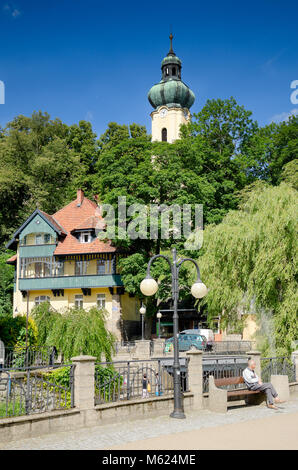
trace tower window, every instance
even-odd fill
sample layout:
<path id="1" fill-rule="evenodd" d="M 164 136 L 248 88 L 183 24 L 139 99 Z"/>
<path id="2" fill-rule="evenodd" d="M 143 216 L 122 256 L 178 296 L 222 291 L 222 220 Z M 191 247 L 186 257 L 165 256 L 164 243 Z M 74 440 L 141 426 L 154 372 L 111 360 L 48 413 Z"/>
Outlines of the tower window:
<path id="1" fill-rule="evenodd" d="M 174 67 L 173 66 L 172 73 L 173 76 L 176 75 L 176 68 Z"/>
<path id="2" fill-rule="evenodd" d="M 163 142 L 167 142 L 167 130 L 168 129 L 164 128 L 162 130 L 162 136 L 161 134 L 162 140 Z"/>

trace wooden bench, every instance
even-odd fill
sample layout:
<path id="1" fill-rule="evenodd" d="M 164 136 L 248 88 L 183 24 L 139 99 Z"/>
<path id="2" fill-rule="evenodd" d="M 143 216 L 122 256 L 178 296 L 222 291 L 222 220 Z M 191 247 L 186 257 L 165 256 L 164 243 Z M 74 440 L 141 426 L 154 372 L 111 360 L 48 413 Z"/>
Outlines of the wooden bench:
<path id="1" fill-rule="evenodd" d="M 232 398 L 237 397 L 241 398 L 246 397 L 246 401 L 251 402 L 248 397 L 254 396 L 258 396 L 264 399 L 264 394 L 261 392 L 248 390 L 245 385 L 244 387 L 232 389 L 232 390 L 217 388 L 232 385 L 237 385 L 245 384 L 243 377 L 240 376 L 236 377 L 223 378 L 219 379 L 215 379 L 211 374 L 209 377 L 209 410 L 217 412 L 227 412 L 227 402 Z M 259 402 L 260 400 L 256 401 Z"/>

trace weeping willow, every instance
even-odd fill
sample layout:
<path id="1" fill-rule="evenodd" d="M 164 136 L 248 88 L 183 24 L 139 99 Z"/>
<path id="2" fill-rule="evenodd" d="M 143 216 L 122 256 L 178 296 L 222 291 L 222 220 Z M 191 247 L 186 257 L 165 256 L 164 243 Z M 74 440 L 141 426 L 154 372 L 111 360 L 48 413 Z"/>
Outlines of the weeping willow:
<path id="1" fill-rule="evenodd" d="M 237 325 L 241 327 L 241 313 L 256 313 L 259 325 L 259 336 L 268 330 L 262 322 L 269 317 L 272 326 L 269 337 L 263 337 L 263 353 L 289 354 L 294 348 L 294 341 L 298 339 L 297 296 L 297 191 L 289 185 L 283 183 L 276 187 L 260 184 L 246 194 L 240 205 L 239 210 L 229 212 L 221 224 L 208 226 L 204 233 L 204 242 L 202 255 L 199 260 L 203 280 L 208 286 L 210 290 L 204 301 L 208 307 L 208 320 L 211 325 L 214 317 L 221 315 L 222 326 L 237 329 Z"/>
<path id="2" fill-rule="evenodd" d="M 93 355 L 99 360 L 111 361 L 114 348 L 115 338 L 112 333 L 107 330 L 105 322 L 107 313 L 104 309 L 100 309 L 93 307 L 89 310 L 70 308 L 61 313 L 52 309 L 49 303 L 43 303 L 32 310 L 32 315 L 36 323 L 38 331 L 38 340 L 39 344 L 49 347 L 55 346 L 59 353 L 63 355 L 64 360 L 70 360 L 72 356 L 82 355 Z"/>

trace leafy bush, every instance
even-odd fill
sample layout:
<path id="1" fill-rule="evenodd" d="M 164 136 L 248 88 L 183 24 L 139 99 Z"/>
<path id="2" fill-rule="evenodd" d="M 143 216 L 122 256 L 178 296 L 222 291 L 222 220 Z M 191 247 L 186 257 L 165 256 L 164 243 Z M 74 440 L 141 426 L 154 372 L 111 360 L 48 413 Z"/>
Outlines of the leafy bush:
<path id="1" fill-rule="evenodd" d="M 119 375 L 118 371 L 114 369 L 112 365 L 108 367 L 104 367 L 100 365 L 95 365 L 95 375 L 96 379 L 95 384 L 95 393 L 100 396 L 100 398 L 107 402 L 111 401 L 113 394 L 115 388 L 115 394 L 122 386 L 124 381 L 123 376 Z"/>
<path id="2" fill-rule="evenodd" d="M 49 303 L 44 303 L 32 309 L 32 315 L 36 323 L 38 330 L 38 344 L 50 347 L 55 346 L 57 350 L 62 354 L 65 360 L 69 360 L 74 356 L 82 354 L 95 356 L 99 361 L 103 354 L 108 362 L 111 360 L 114 349 L 115 336 L 106 329 L 105 322 L 107 311 L 93 307 L 89 310 L 70 308 L 62 313 L 55 311 L 51 308 Z"/>
<path id="3" fill-rule="evenodd" d="M 0 316 L 0 339 L 4 342 L 5 348 L 9 349 L 13 349 L 19 341 L 24 342 L 26 335 L 26 316 L 20 316 L 13 317 L 9 315 Z M 37 334 L 37 329 L 35 323 L 30 317 L 28 320 L 28 345 L 32 346 L 36 344 Z"/>

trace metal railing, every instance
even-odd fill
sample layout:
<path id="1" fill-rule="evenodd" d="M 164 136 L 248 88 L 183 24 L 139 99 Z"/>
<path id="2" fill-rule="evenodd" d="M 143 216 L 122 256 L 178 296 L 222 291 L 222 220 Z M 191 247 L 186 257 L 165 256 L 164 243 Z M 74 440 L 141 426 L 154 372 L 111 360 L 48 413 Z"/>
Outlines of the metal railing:
<path id="1" fill-rule="evenodd" d="M 67 364 L 62 366 L 44 367 L 32 367 L 24 368 L 17 370 L 5 369 L 0 369 L 0 419 L 8 417 L 26 415 L 62 409 L 68 409 L 74 406 L 74 364 Z M 67 372 L 63 376 L 62 384 L 58 378 L 51 374 L 54 370 L 64 368 Z"/>
<path id="2" fill-rule="evenodd" d="M 5 348 L 5 355 L 0 365 L 0 369 L 16 369 L 25 368 L 28 366 L 50 366 L 54 364 L 56 359 L 56 355 L 51 348 L 31 348 L 25 349 L 9 348 Z"/>
<path id="3" fill-rule="evenodd" d="M 119 341 L 115 342 L 115 351 L 117 355 L 120 352 L 125 352 L 129 353 L 135 349 L 135 342 L 133 341 Z"/>
<path id="4" fill-rule="evenodd" d="M 287 375 L 290 383 L 295 382 L 296 378 L 295 369 L 295 365 L 290 358 L 284 357 L 272 357 L 268 358 L 261 358 L 261 378 L 263 382 L 270 382 L 271 375 Z"/>
<path id="5" fill-rule="evenodd" d="M 95 363 L 95 405 L 124 400 L 131 400 L 169 395 L 173 394 L 173 372 L 172 363 L 162 358 L 158 359 L 139 360 L 123 361 L 118 361 L 111 363 Z M 181 365 L 181 388 L 182 392 L 188 391 L 188 359 L 183 358 L 184 365 Z"/>
<path id="6" fill-rule="evenodd" d="M 240 354 L 244 354 L 252 350 L 252 341 L 245 341 L 217 341 L 209 342 L 207 348 L 204 352 L 204 354 L 225 354 L 225 355 L 229 354 L 233 355 Z"/>
<path id="7" fill-rule="evenodd" d="M 236 357 L 228 356 L 215 357 L 209 356 L 211 357 L 203 357 L 203 393 L 208 392 L 209 388 L 209 376 L 212 375 L 216 379 L 242 376 L 242 372 L 247 366 L 247 356 L 234 356 Z M 243 388 L 243 385 L 231 386 L 228 388 Z"/>

